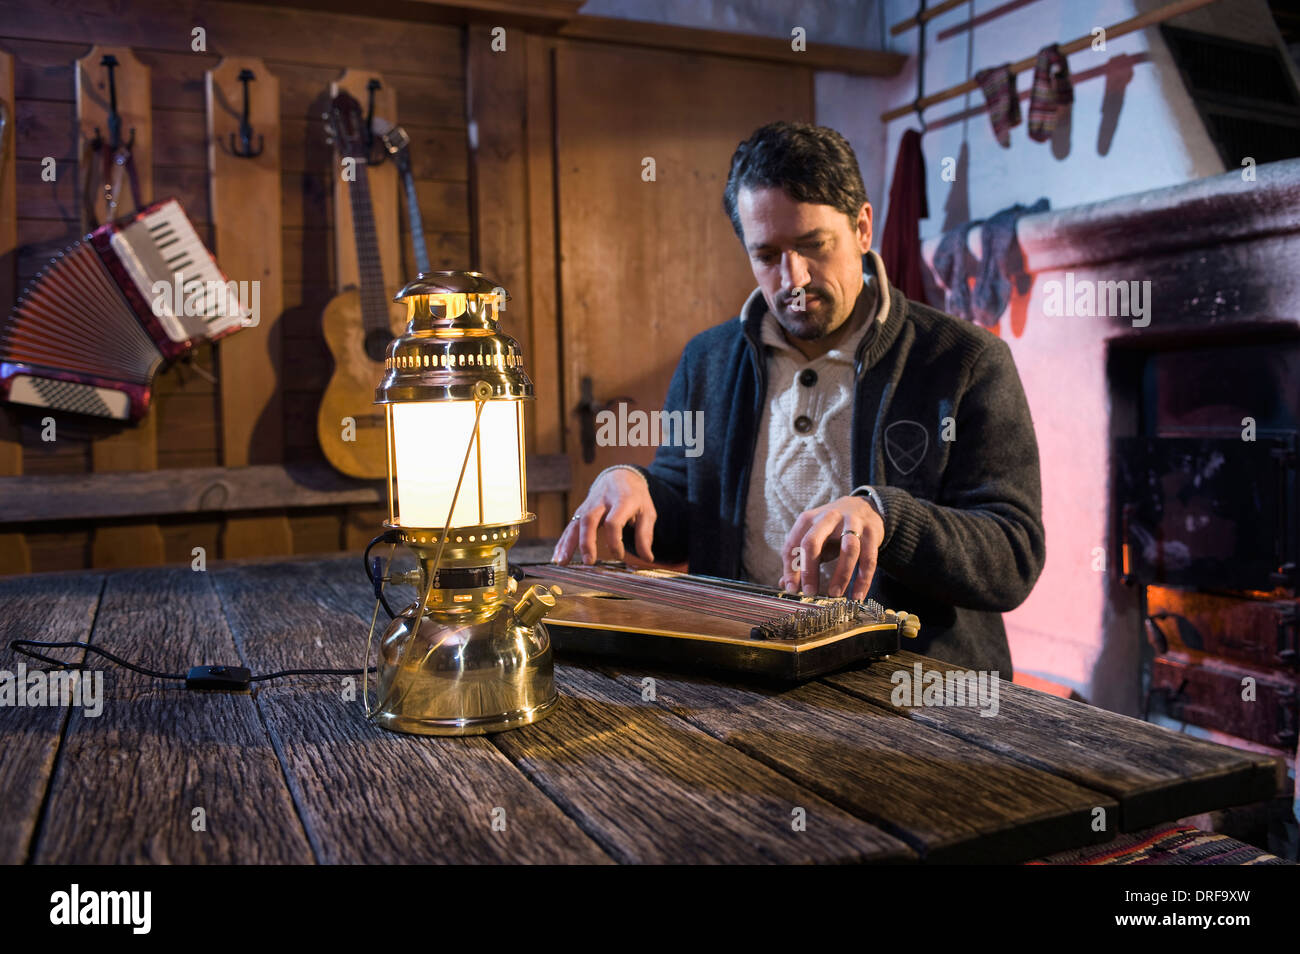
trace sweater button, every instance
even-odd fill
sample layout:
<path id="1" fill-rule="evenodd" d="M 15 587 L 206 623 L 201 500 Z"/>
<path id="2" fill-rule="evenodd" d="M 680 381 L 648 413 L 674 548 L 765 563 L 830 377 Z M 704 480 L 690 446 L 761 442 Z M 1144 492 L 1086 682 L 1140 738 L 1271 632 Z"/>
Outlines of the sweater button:
<path id="1" fill-rule="evenodd" d="M 812 387 L 817 384 L 818 376 L 815 370 L 809 368 L 801 371 L 798 377 L 799 383 L 806 387 Z"/>
<path id="2" fill-rule="evenodd" d="M 813 422 L 807 415 L 799 415 L 794 422 L 794 427 L 797 432 L 801 434 L 806 434 L 812 431 L 813 427 Z"/>

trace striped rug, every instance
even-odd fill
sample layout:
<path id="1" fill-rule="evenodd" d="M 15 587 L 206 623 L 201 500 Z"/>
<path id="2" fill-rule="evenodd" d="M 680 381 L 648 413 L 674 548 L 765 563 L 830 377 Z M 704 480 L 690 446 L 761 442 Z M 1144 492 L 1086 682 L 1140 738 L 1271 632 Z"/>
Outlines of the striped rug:
<path id="1" fill-rule="evenodd" d="M 1052 865 L 1284 865 L 1293 863 L 1237 839 L 1187 826 L 1158 826 L 1148 830 L 1119 836 L 1106 844 L 1063 852 L 1032 861 L 1026 864 Z"/>

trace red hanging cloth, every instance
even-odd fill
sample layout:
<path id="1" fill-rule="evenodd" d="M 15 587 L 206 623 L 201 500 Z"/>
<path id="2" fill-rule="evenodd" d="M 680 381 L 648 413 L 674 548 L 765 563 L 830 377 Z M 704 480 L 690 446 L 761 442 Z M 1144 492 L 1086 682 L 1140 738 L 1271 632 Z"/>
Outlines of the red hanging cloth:
<path id="1" fill-rule="evenodd" d="M 923 154 L 921 150 L 921 135 L 917 130 L 909 129 L 903 133 L 898 152 L 889 197 L 889 209 L 881 245 L 881 254 L 887 277 L 910 299 L 925 302 L 924 269 L 919 231 L 920 219 L 929 217 Z"/>

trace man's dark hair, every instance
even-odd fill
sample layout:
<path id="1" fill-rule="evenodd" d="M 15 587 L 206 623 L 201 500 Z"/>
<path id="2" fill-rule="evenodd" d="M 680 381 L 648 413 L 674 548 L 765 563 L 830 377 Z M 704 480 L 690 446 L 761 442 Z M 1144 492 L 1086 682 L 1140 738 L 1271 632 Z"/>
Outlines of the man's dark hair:
<path id="1" fill-rule="evenodd" d="M 733 155 L 723 199 L 724 208 L 738 237 L 744 239 L 737 203 L 741 188 L 780 188 L 794 201 L 830 205 L 856 221 L 859 210 L 868 199 L 854 152 L 841 133 L 827 127 L 782 121 L 764 125 L 739 145 Z"/>

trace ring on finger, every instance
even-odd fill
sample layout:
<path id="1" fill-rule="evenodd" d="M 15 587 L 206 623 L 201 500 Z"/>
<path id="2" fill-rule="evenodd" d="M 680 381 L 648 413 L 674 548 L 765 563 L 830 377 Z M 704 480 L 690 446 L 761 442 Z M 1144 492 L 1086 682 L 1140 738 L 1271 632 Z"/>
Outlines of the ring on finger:
<path id="1" fill-rule="evenodd" d="M 861 539 L 858 531 L 851 529 L 846 529 L 841 533 L 841 537 L 845 536 L 850 534 Z"/>

